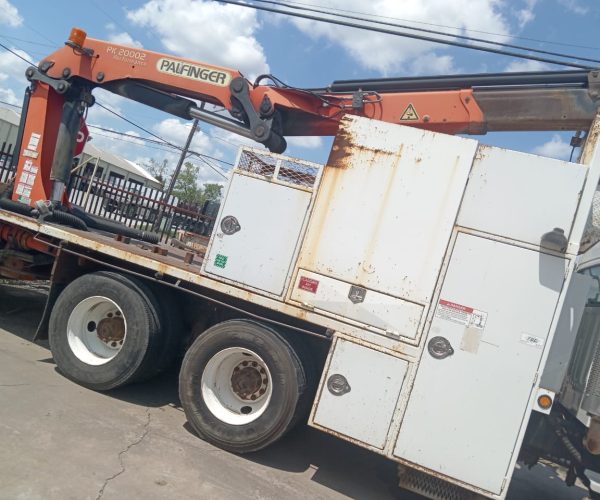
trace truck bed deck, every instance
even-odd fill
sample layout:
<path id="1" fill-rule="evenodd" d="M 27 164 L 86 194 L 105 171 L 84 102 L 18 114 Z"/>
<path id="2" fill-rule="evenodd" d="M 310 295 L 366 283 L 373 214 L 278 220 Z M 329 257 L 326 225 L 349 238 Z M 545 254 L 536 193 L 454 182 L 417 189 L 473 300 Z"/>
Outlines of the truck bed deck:
<path id="1" fill-rule="evenodd" d="M 47 237 L 53 238 L 104 253 L 108 253 L 109 248 L 130 254 L 128 261 L 141 264 L 147 258 L 159 265 L 176 268 L 184 271 L 199 273 L 203 262 L 204 252 L 190 247 L 184 248 L 184 244 L 173 239 L 171 244 L 163 243 L 153 244 L 97 230 L 84 231 L 53 223 L 41 222 L 36 219 L 0 209 L 0 222 L 14 223 L 22 227 L 35 231 L 38 235 L 37 239 L 46 242 L 51 242 Z"/>
<path id="2" fill-rule="evenodd" d="M 87 259 L 95 257 L 105 262 L 112 260 L 119 262 L 118 267 L 127 269 L 127 262 L 144 268 L 149 276 L 163 279 L 167 276 L 178 287 L 190 289 L 190 285 L 197 286 L 269 309 L 296 319 L 309 322 L 324 329 L 329 329 L 344 333 L 369 337 L 369 332 L 362 331 L 355 325 L 329 318 L 286 302 L 285 296 L 278 298 L 272 298 L 238 284 L 224 282 L 214 279 L 202 272 L 204 256 L 201 250 L 192 251 L 169 244 L 153 244 L 131 239 L 129 242 L 112 234 L 92 230 L 84 231 L 53 223 L 41 222 L 36 219 L 0 209 L 0 225 L 9 224 L 34 232 L 36 240 L 58 247 L 67 252 L 76 254 L 85 252 Z M 407 355 L 416 355 L 415 349 L 395 341 L 387 347 Z M 194 259 L 189 260 L 191 253 Z"/>

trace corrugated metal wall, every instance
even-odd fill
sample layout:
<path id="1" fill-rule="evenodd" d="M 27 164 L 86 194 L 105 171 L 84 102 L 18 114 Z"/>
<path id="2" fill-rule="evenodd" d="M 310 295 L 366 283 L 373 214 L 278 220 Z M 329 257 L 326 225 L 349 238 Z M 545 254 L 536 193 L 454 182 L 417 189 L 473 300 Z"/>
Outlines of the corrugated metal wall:
<path id="1" fill-rule="evenodd" d="M 18 130 L 18 127 L 12 124 L 2 120 L 0 120 L 0 148 L 2 143 L 6 142 L 8 144 L 15 144 Z"/>

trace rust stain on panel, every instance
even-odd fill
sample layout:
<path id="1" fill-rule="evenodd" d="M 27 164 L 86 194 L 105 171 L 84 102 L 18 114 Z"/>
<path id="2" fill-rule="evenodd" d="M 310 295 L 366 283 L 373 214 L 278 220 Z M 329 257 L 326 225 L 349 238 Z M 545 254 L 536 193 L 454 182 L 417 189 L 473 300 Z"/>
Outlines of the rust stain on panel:
<path id="1" fill-rule="evenodd" d="M 339 130 L 334 141 L 327 163 L 328 167 L 343 169 L 348 168 L 349 164 L 349 159 L 352 155 L 353 144 L 352 140 L 352 134 L 347 129 L 346 123 L 338 129 Z"/>

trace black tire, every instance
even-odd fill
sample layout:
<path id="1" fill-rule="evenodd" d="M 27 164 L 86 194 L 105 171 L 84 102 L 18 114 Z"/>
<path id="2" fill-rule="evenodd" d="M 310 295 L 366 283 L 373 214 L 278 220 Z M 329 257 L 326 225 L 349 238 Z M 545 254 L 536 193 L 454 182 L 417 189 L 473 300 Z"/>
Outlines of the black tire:
<path id="1" fill-rule="evenodd" d="M 148 378 L 156 373 L 162 345 L 164 341 L 161 335 L 160 313 L 150 292 L 145 285 L 137 280 L 115 273 L 101 271 L 81 276 L 68 285 L 59 296 L 52 310 L 49 322 L 49 340 L 52 353 L 58 368 L 66 377 L 82 385 L 95 390 L 108 390 Z M 114 357 L 103 364 L 94 365 L 82 361 L 72 350 L 69 343 L 67 329 L 68 320 L 75 307 L 88 297 L 106 297 L 115 303 L 122 310 L 127 326 L 127 333 L 122 347 Z"/>
<path id="2" fill-rule="evenodd" d="M 201 438 L 225 450 L 237 453 L 246 453 L 260 450 L 282 437 L 299 419 L 299 414 L 306 409 L 306 399 L 309 395 L 307 375 L 297 353 L 280 333 L 264 325 L 247 320 L 231 320 L 213 326 L 198 337 L 186 353 L 180 373 L 179 384 L 180 399 L 189 423 Z M 233 347 L 246 349 L 258 355 L 265 363 L 271 375 L 272 383 L 272 394 L 264 412 L 250 423 L 239 425 L 228 423 L 218 418 L 208 407 L 203 397 L 202 386 L 202 376 L 209 361 L 225 349 Z"/>
<path id="3" fill-rule="evenodd" d="M 171 367 L 177 357 L 181 355 L 182 347 L 184 322 L 181 308 L 174 290 L 166 286 L 161 287 L 157 285 L 154 289 L 156 290 L 156 296 L 159 300 L 159 307 L 161 311 L 162 322 L 163 344 L 159 361 L 157 367 L 158 371 L 164 371 Z"/>
<path id="4" fill-rule="evenodd" d="M 157 285 L 153 286 L 146 282 L 131 276 L 108 271 L 98 271 L 96 275 L 105 276 L 117 280 L 127 286 L 133 285 L 140 290 L 153 307 L 151 311 L 155 316 L 155 320 L 160 324 L 160 346 L 157 350 L 157 358 L 153 368 L 148 371 L 144 379 L 147 379 L 167 369 L 172 365 L 181 346 L 183 324 L 181 310 L 169 287 Z"/>

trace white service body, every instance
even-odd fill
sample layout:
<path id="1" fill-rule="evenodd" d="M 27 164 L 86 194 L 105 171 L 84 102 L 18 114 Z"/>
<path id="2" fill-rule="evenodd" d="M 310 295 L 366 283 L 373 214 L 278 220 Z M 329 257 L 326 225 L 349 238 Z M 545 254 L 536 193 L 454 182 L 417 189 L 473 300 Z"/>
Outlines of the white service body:
<path id="1" fill-rule="evenodd" d="M 299 178 L 280 176 L 281 166 L 265 151 L 245 151 L 232 176 L 205 259 L 203 274 L 230 283 L 235 283 L 319 315 L 338 325 L 309 421 L 311 425 L 460 486 L 494 498 L 505 497 L 565 299 L 600 172 L 600 159 L 594 149 L 581 165 L 482 145 L 478 141 L 355 117 L 344 117 L 325 168 L 305 163 Z M 238 224 L 231 233 L 232 216 Z M 564 238 L 564 249 L 555 244 Z"/>

